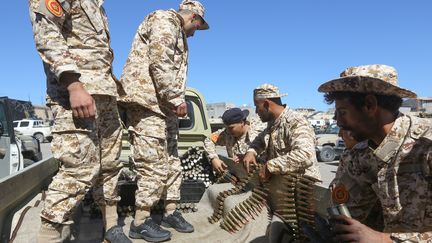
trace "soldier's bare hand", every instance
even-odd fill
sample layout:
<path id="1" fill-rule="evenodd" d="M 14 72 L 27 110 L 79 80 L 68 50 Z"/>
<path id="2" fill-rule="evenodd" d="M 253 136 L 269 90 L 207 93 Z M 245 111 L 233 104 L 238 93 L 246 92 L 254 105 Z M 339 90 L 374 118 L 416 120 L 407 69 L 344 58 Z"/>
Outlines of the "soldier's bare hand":
<path id="1" fill-rule="evenodd" d="M 269 181 L 271 177 L 271 174 L 267 167 L 267 165 L 263 166 L 260 170 L 259 174 L 259 178 L 261 183 L 264 183 Z"/>
<path id="2" fill-rule="evenodd" d="M 239 162 L 243 161 L 244 155 L 240 154 L 238 154 L 233 157 L 233 161 L 236 163 L 241 163 Z"/>
<path id="3" fill-rule="evenodd" d="M 90 118 L 95 117 L 95 106 L 93 97 L 86 91 L 81 82 L 78 81 L 70 83 L 67 87 L 67 89 L 69 93 L 69 99 L 71 107 L 73 114 L 74 117 L 79 118 Z"/>
<path id="4" fill-rule="evenodd" d="M 256 165 L 257 164 L 255 156 L 255 154 L 251 152 L 247 152 L 244 157 L 243 160 L 243 164 L 247 172 L 249 173 L 249 169 L 252 165 Z"/>
<path id="5" fill-rule="evenodd" d="M 225 171 L 228 167 L 223 161 L 218 158 L 214 158 L 211 162 L 212 162 L 213 169 L 218 173 L 221 174 Z"/>
<path id="6" fill-rule="evenodd" d="M 178 117 L 183 117 L 187 115 L 187 106 L 186 102 L 181 103 L 178 107 L 177 105 L 175 112 L 176 113 Z"/>
<path id="7" fill-rule="evenodd" d="M 338 215 L 331 218 L 337 222 L 345 222 L 341 224 L 335 224 L 332 231 L 336 235 L 333 239 L 334 242 L 357 242 L 361 243 L 378 242 L 392 242 L 391 238 L 390 238 L 389 234 L 379 232 L 372 229 L 356 220 L 342 215 Z"/>

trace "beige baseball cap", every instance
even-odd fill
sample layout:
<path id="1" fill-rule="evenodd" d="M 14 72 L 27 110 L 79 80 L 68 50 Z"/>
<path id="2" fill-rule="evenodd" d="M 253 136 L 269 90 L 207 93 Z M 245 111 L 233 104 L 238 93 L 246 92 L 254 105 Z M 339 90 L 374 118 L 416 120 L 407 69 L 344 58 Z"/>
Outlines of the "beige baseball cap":
<path id="1" fill-rule="evenodd" d="M 270 84 L 263 84 L 254 89 L 254 98 L 262 99 L 271 98 L 277 98 L 285 96 L 287 96 L 287 94 L 285 93 L 281 93 L 279 92 L 279 88 L 274 85 Z"/>
<path id="2" fill-rule="evenodd" d="M 207 22 L 205 21 L 204 17 L 205 13 L 205 9 L 203 5 L 200 2 L 191 0 L 185 0 L 180 4 L 179 9 L 180 10 L 189 10 L 199 15 L 201 18 L 203 22 L 203 24 L 200 29 L 200 30 L 204 30 L 209 29 L 209 26 Z"/>
<path id="3" fill-rule="evenodd" d="M 331 80 L 321 85 L 318 89 L 319 92 L 329 92 L 346 91 L 364 93 L 372 93 L 384 95 L 394 95 L 403 98 L 414 98 L 418 96 L 415 93 L 406 89 L 400 88 L 398 84 L 398 76 L 395 68 L 387 65 L 377 64 L 372 65 L 367 65 L 351 67 L 346 69 L 341 73 L 339 78 Z"/>

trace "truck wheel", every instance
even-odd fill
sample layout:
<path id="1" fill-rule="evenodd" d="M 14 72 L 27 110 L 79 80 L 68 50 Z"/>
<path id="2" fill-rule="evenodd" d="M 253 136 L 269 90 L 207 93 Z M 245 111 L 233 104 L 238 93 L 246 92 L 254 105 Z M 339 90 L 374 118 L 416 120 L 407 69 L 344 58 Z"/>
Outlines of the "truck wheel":
<path id="1" fill-rule="evenodd" d="M 29 159 L 24 159 L 23 164 L 24 164 L 24 168 L 25 168 L 33 164 L 34 163 L 35 163 L 33 160 Z"/>
<path id="2" fill-rule="evenodd" d="M 43 143 L 45 138 L 44 139 L 44 135 L 41 133 L 38 133 L 34 134 L 34 137 L 39 140 L 40 143 Z"/>
<path id="3" fill-rule="evenodd" d="M 336 156 L 335 152 L 332 146 L 326 145 L 327 146 L 323 146 L 318 156 L 319 161 L 326 162 L 330 162 L 334 160 Z"/>

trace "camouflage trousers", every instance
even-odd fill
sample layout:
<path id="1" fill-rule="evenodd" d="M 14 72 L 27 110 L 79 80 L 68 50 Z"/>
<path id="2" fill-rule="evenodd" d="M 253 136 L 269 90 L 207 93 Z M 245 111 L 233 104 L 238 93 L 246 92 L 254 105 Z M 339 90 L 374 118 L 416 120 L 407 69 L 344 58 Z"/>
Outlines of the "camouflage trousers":
<path id="1" fill-rule="evenodd" d="M 176 201 L 180 199 L 180 187 L 182 179 L 180 159 L 178 158 L 177 143 L 178 126 L 176 114 L 172 113 L 165 117 L 144 108 L 138 107 L 128 108 L 128 121 L 131 144 L 131 149 L 137 175 L 137 184 L 138 188 L 135 195 L 137 208 L 147 208 L 157 203 L 160 199 Z"/>
<path id="2" fill-rule="evenodd" d="M 72 112 L 68 105 L 60 104 L 50 105 L 54 115 L 53 137 L 51 148 L 53 155 L 60 163 L 60 167 L 48 189 L 41 214 L 42 218 L 54 223 L 66 224 L 71 223 L 71 215 L 76 207 L 91 188 L 96 202 L 101 206 L 114 204 L 120 199 L 117 195 L 117 185 L 119 173 L 122 166 L 118 159 L 121 151 L 121 124 L 118 113 L 116 99 L 115 97 L 98 95 L 94 95 L 97 116 L 93 119 L 76 119 L 72 117 Z"/>

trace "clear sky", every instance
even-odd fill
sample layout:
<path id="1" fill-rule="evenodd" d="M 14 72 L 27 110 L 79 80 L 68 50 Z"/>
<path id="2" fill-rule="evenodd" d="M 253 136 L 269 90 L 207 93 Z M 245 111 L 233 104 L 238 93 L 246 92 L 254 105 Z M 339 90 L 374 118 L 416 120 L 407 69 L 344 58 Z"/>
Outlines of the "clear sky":
<path id="1" fill-rule="evenodd" d="M 432 0 L 366 0 L 358 1 L 336 0 L 299 0 L 295 1 L 283 0 L 201 0 L 207 9 L 206 18 L 211 28 L 207 31 L 197 31 L 194 37 L 189 38 L 190 58 L 189 62 L 188 85 L 199 89 L 205 96 L 207 103 L 227 101 L 239 105 L 252 103 L 252 90 L 260 84 L 268 82 L 279 86 L 282 92 L 287 92 L 289 96 L 282 100 L 291 107 L 310 107 L 323 110 L 328 108 L 317 89 L 320 84 L 338 76 L 343 69 L 349 66 L 367 64 L 388 64 L 396 67 L 399 73 L 400 86 L 416 91 L 419 96 L 432 96 L 432 13 Z M 1 80 L 0 96 L 7 96 L 19 99 L 30 100 L 35 104 L 44 104 L 45 88 L 45 76 L 40 59 L 35 49 L 26 0 L 11 0 L 2 2 L 2 12 L 0 16 Z M 147 14 L 157 9 L 177 8 L 181 0 L 106 0 L 104 5 L 108 16 L 113 48 L 115 53 L 114 70 L 116 76 L 120 77 L 125 62 L 137 27 Z"/>

